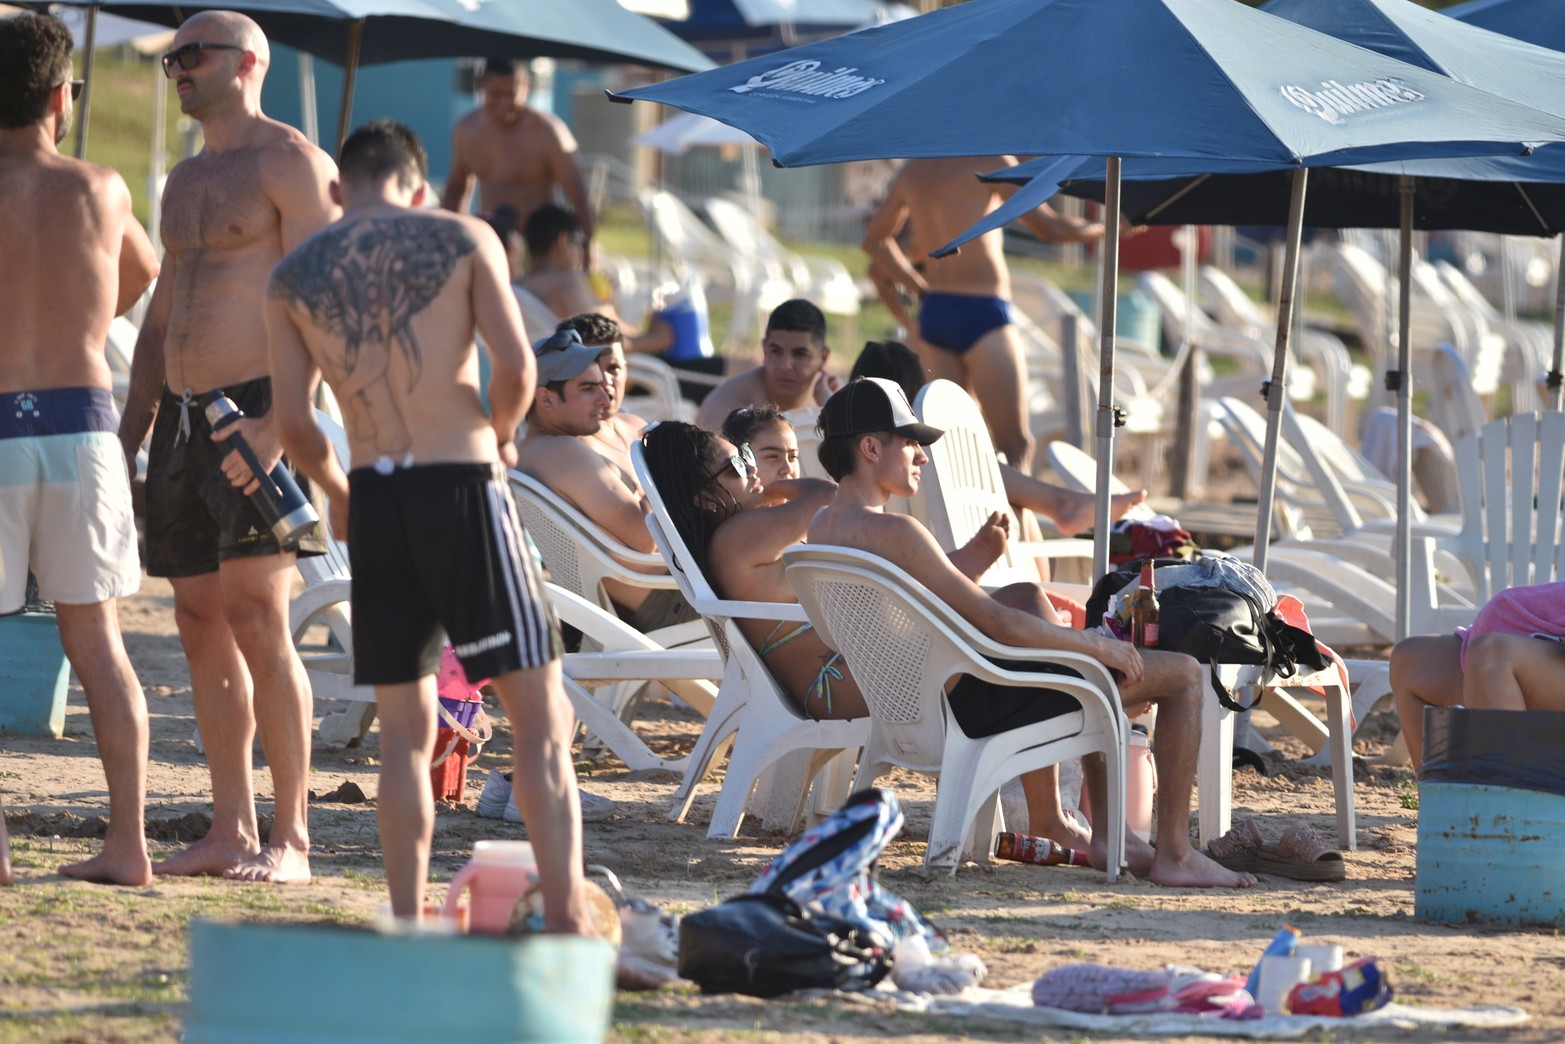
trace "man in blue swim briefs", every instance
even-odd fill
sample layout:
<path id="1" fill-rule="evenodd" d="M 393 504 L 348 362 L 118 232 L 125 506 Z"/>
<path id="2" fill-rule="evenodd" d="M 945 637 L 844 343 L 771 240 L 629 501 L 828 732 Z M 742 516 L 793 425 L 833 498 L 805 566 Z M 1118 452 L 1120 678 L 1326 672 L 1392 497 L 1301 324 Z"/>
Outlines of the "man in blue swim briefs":
<path id="1" fill-rule="evenodd" d="M 63 156 L 56 149 L 68 131 L 81 81 L 72 79 L 71 33 L 54 17 L 26 13 L 0 20 L 0 200 L 0 251 L 6 275 L 0 282 L 0 486 L 0 615 L 21 610 L 28 569 L 36 575 L 41 596 L 54 601 L 61 643 L 85 691 L 109 790 L 110 822 L 101 854 L 59 868 L 62 875 L 104 883 L 144 886 L 152 877 L 143 830 L 148 731 L 145 699 L 120 637 L 116 599 L 138 590 L 140 575 L 128 477 L 119 445 L 105 345 L 111 322 L 136 301 L 158 272 L 151 244 L 132 213 L 130 192 L 118 173 Z M 10 883 L 11 872 L 0 814 L 0 884 Z"/>
<path id="2" fill-rule="evenodd" d="M 518 459 L 514 439 L 538 371 L 525 342 L 502 246 L 480 218 L 421 208 L 428 160 L 416 134 L 382 119 L 358 128 L 343 145 L 334 195 L 344 206 L 343 218 L 307 240 L 277 266 L 270 281 L 266 311 L 278 428 L 294 461 L 329 493 L 332 532 L 349 543 L 353 575 L 354 681 L 375 686 L 381 724 L 381 764 L 377 814 L 394 915 L 415 922 L 422 912 L 434 818 L 429 772 L 437 729 L 435 671 L 447 635 L 469 678 L 491 677 L 512 727 L 514 793 L 536 855 L 547 931 L 594 935 L 584 889 L 578 792 L 569 746 L 575 720 L 563 688 L 558 627 L 529 554 L 504 472 Z M 311 398 L 323 374 L 344 408 L 351 459 L 346 477 L 314 415 Z M 479 405 L 475 328 L 492 354 L 489 414 Z"/>
<path id="3" fill-rule="evenodd" d="M 1023 347 L 1011 323 L 1009 273 L 1003 254 L 1003 231 L 992 231 L 943 260 L 927 257 L 927 252 L 949 241 L 999 206 L 1015 188 L 978 181 L 977 174 L 1017 163 L 1011 155 L 911 160 L 892 181 L 887 198 L 868 224 L 863 245 L 880 277 L 875 281 L 883 296 L 900 286 L 919 297 L 918 331 L 909 331 L 909 343 L 920 354 L 930 380 L 944 378 L 963 385 L 981 406 L 996 447 L 1013 467 L 1030 474 L 1033 442 L 1028 423 L 1026 370 Z M 1103 225 L 1060 215 L 1045 204 L 1022 218 L 1022 223 L 1046 242 L 1076 242 L 1102 237 Z M 914 247 L 906 251 L 897 239 L 911 217 Z"/>

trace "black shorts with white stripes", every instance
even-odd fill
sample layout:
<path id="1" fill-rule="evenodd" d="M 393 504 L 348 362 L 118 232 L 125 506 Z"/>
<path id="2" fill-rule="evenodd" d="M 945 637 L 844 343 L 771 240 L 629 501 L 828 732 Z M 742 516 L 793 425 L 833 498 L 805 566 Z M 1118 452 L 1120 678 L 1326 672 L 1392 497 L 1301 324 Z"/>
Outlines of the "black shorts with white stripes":
<path id="1" fill-rule="evenodd" d="M 559 630 L 525 543 L 522 526 L 499 464 L 458 463 L 418 465 L 384 474 L 370 467 L 350 472 L 349 552 L 351 561 L 355 683 L 373 685 L 404 684 L 436 672 L 443 633 L 450 640 L 469 678 L 485 678 L 547 663 L 561 654 Z"/>

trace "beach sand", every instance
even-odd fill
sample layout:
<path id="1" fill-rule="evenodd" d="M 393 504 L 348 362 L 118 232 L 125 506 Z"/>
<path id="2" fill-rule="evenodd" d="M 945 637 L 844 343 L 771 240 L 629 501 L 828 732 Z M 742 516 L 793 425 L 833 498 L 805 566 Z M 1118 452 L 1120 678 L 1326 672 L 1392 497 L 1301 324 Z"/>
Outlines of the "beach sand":
<path id="1" fill-rule="evenodd" d="M 1026 982 L 1059 963 L 1088 960 L 1146 969 L 1177 961 L 1220 972 L 1246 971 L 1281 924 L 1294 924 L 1311 940 L 1337 942 L 1353 957 L 1375 955 L 1385 960 L 1400 1000 L 1428 1006 L 1516 1005 L 1532 1013 L 1532 1022 L 1513 1030 L 1374 1035 L 1376 1039 L 1543 1041 L 1565 1039 L 1565 946 L 1557 929 L 1506 929 L 1421 923 L 1413 915 L 1417 790 L 1408 769 L 1358 767 L 1358 851 L 1346 853 L 1347 882 L 1315 885 L 1264 876 L 1256 888 L 1237 892 L 1178 891 L 1126 877 L 1109 887 L 1095 870 L 1002 864 L 964 866 L 955 877 L 925 878 L 920 866 L 933 791 L 930 780 L 905 772 L 884 779 L 901 797 L 909 825 L 882 859 L 882 880 L 944 928 L 955 950 L 981 955 L 994 987 Z M 17 858 L 17 885 L 0 891 L 0 1039 L 168 1039 L 178 1034 L 185 978 L 185 926 L 191 916 L 368 922 L 384 895 L 375 822 L 377 732 L 358 750 L 315 749 L 312 774 L 313 884 L 289 889 L 215 881 L 159 880 L 150 888 L 124 891 L 63 881 L 54 869 L 94 848 L 108 806 L 82 693 L 73 688 L 65 738 L 0 740 L 0 783 Z M 614 819 L 585 826 L 586 856 L 615 870 L 629 890 L 669 909 L 685 913 L 744 890 L 787 839 L 756 835 L 749 819 L 737 840 L 707 840 L 704 830 L 716 796 L 716 775 L 702 786 L 687 824 L 666 822 L 676 783 L 668 774 L 631 774 L 609 756 L 578 764 L 585 786 L 618 802 Z M 937 1040 L 959 1035 L 988 1040 L 1039 1039 L 1027 1027 L 920 1017 L 862 1004 L 701 996 L 689 988 L 619 996 L 613 1040 Z M 153 729 L 147 815 L 155 858 L 164 857 L 204 825 L 208 773 L 193 744 L 189 683 L 166 582 L 151 579 L 121 607 L 127 645 L 147 694 Z M 1245 769 L 1234 776 L 1235 817 L 1255 816 L 1270 840 L 1293 822 L 1309 822 L 1331 839 L 1335 830 L 1328 770 L 1281 763 L 1270 778 Z M 488 771 L 509 762 L 509 732 L 504 720 L 469 775 L 465 806 L 444 806 L 437 819 L 431 892 L 437 899 L 477 838 L 520 837 L 520 827 L 477 817 L 472 810 Z M 644 730 L 666 755 L 690 748 L 700 720 L 654 701 Z M 1385 706 L 1363 730 L 1358 753 L 1378 754 L 1394 734 Z M 1259 714 L 1262 731 L 1282 750 L 1297 755 L 1305 749 Z M 266 812 L 272 785 L 261 766 L 256 789 Z M 362 789 L 366 802 L 340 801 L 345 782 Z"/>

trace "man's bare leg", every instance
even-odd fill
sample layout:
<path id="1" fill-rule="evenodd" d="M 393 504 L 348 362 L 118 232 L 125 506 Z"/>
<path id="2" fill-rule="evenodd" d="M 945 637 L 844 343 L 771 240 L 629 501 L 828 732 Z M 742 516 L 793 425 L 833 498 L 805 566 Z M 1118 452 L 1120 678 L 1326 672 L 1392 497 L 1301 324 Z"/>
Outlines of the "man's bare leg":
<path id="1" fill-rule="evenodd" d="M 1024 348 L 1015 326 L 1007 325 L 986 333 L 959 357 L 964 370 L 964 385 L 977 401 L 983 413 L 997 451 L 1005 455 L 1007 463 L 1025 474 L 1031 474 L 1034 443 L 1030 430 L 1027 401 L 1028 387 Z"/>
<path id="2" fill-rule="evenodd" d="M 143 691 L 125 652 L 117 617 L 116 600 L 86 605 L 55 604 L 62 646 L 86 693 L 94 734 L 105 773 L 110 801 L 110 816 L 103 851 L 95 857 L 60 867 L 61 875 L 101 883 L 140 886 L 153 880 L 144 836 L 144 807 L 148 742 L 147 713 Z"/>
<path id="3" fill-rule="evenodd" d="M 1158 725 L 1154 756 L 1158 782 L 1156 798 L 1156 849 L 1152 849 L 1127 829 L 1126 858 L 1131 871 L 1165 887 L 1246 887 L 1255 883 L 1254 875 L 1228 870 L 1195 849 L 1190 842 L 1189 816 L 1200 738 L 1200 701 L 1203 697 L 1201 666 L 1188 656 L 1143 649 L 1144 674 L 1140 681 L 1120 688 L 1124 709 L 1132 713 L 1150 703 L 1158 707 Z M 1084 779 L 1095 818 L 1107 805 L 1106 770 L 1101 756 L 1084 759 Z M 1106 866 L 1106 846 L 1095 842 L 1088 855 L 1093 866 Z"/>
<path id="4" fill-rule="evenodd" d="M 255 855 L 259 849 L 251 771 L 251 746 L 255 733 L 250 677 L 224 612 L 223 593 L 217 571 L 192 577 L 172 578 L 176 623 L 190 669 L 196 718 L 212 778 L 213 822 L 207 835 L 172 858 L 153 865 L 154 873 L 173 875 L 219 875 Z"/>
<path id="5" fill-rule="evenodd" d="M 376 811 L 393 913 L 396 917 L 417 919 L 421 913 L 428 874 L 429 857 L 435 814 L 429 771 L 436 739 L 435 687 L 432 676 L 413 683 L 375 686 L 380 724 L 380 769 Z"/>
<path id="6" fill-rule="evenodd" d="M 225 561 L 219 569 L 225 615 L 253 682 L 254 719 L 272 780 L 274 799 L 274 819 L 267 845 L 254 856 L 225 872 L 225 876 L 240 880 L 281 884 L 301 884 L 309 882 L 308 784 L 312 696 L 307 676 L 292 643 L 288 628 L 288 611 L 295 555 L 288 553 Z"/>
<path id="7" fill-rule="evenodd" d="M 1463 673 L 1461 657 L 1461 639 L 1454 635 L 1410 637 L 1397 643 L 1392 652 L 1389 670 L 1393 697 L 1413 769 L 1417 771 L 1423 761 L 1423 711 L 1426 706 L 1450 706 L 1463 702 Z"/>
<path id="8" fill-rule="evenodd" d="M 1466 706 L 1494 710 L 1512 710 L 1565 711 L 1565 692 L 1560 691 L 1559 680 L 1565 665 L 1565 647 L 1557 642 L 1513 634 L 1487 633 L 1471 639 L 1467 649 L 1462 701 Z"/>
<path id="9" fill-rule="evenodd" d="M 1007 496 L 1015 506 L 1027 508 L 1050 518 L 1063 536 L 1073 536 L 1091 527 L 1095 523 L 1096 497 L 1094 493 L 1069 489 L 1026 476 L 1006 473 L 1005 478 Z M 1145 502 L 1148 493 L 1144 489 L 1115 495 L 1111 499 L 1110 520 L 1118 520 L 1132 507 Z"/>
<path id="10" fill-rule="evenodd" d="M 575 720 L 563 688 L 561 666 L 557 659 L 544 666 L 511 672 L 493 680 L 513 730 L 513 794 L 535 854 L 545 911 L 545 928 L 554 932 L 596 936 L 584 890 L 579 793 L 569 747 Z"/>
<path id="11" fill-rule="evenodd" d="M 9 844 L 3 802 L 0 802 L 0 886 L 6 886 L 12 884 L 12 872 L 10 860 Z"/>
<path id="12" fill-rule="evenodd" d="M 910 336 L 908 344 L 919 358 L 924 370 L 926 383 L 939 379 L 945 379 L 966 387 L 965 369 L 960 358 L 953 352 L 931 345 L 919 338 Z"/>

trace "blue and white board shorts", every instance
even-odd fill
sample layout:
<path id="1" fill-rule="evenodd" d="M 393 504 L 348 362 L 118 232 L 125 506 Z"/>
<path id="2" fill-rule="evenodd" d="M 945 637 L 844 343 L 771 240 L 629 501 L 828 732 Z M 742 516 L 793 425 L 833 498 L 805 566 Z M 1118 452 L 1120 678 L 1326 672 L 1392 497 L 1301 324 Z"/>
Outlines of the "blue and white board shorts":
<path id="1" fill-rule="evenodd" d="M 14 612 L 23 606 L 27 571 L 35 573 L 42 598 L 66 604 L 92 604 L 132 594 L 139 588 L 140 571 L 129 481 L 110 392 L 97 388 L 68 388 L 43 391 L 0 393 L 0 613 Z"/>

